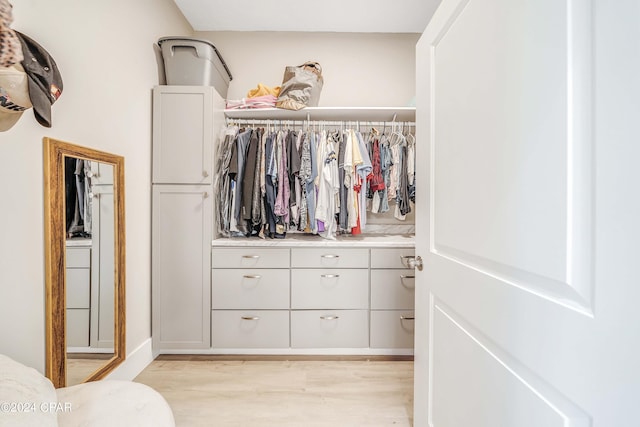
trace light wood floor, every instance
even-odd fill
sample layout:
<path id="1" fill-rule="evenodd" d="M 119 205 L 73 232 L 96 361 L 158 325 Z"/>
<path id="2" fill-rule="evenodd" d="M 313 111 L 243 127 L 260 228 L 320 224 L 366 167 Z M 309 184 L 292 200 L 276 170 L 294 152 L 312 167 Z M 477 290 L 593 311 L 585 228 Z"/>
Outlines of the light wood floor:
<path id="1" fill-rule="evenodd" d="M 287 361 L 265 360 L 208 360 L 202 357 L 189 360 L 173 360 L 161 357 L 149 365 L 135 380 L 150 386 L 162 394 L 171 406 L 178 427 L 210 427 L 327 426 L 345 427 L 354 426 L 411 426 L 413 406 L 413 361 L 358 361 L 348 360 L 326 361 L 293 360 Z"/>
<path id="2" fill-rule="evenodd" d="M 66 385 L 69 386 L 79 384 L 105 364 L 113 357 L 113 354 L 86 354 L 67 354 L 67 380 Z"/>

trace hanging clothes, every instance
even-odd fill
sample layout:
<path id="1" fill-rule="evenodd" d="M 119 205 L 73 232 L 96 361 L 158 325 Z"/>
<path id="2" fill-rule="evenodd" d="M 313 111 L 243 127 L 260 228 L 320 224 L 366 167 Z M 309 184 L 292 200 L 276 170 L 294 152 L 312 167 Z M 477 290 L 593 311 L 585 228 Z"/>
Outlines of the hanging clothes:
<path id="1" fill-rule="evenodd" d="M 319 233 L 324 237 L 330 239 L 335 239 L 337 228 L 335 214 L 339 212 L 337 205 L 338 193 L 340 188 L 338 168 L 338 147 L 334 140 L 323 131 L 321 135 L 320 144 L 319 156 L 322 160 L 323 166 L 320 174 L 320 178 L 318 190 L 318 203 L 316 211 L 316 218 L 324 223 L 324 230 Z"/>
<path id="2" fill-rule="evenodd" d="M 225 237 L 254 235 L 264 238 L 284 238 L 287 232 L 300 232 L 320 235 L 331 240 L 339 233 L 359 234 L 366 230 L 369 214 L 381 214 L 389 211 L 393 202 L 393 216 L 399 220 L 404 220 L 415 198 L 415 137 L 395 130 L 390 135 L 380 134 L 374 129 L 364 134 L 351 127 L 340 131 L 289 129 L 257 128 L 229 126 L 221 136 L 217 154 L 215 183 L 217 207 L 216 216 L 218 234 Z"/>
<path id="3" fill-rule="evenodd" d="M 65 187 L 66 233 L 69 238 L 76 237 L 87 238 L 91 237 L 92 216 L 91 215 L 92 206 L 91 199 L 89 195 L 92 186 L 90 174 L 90 162 L 79 158 L 66 157 L 64 162 L 65 174 Z"/>

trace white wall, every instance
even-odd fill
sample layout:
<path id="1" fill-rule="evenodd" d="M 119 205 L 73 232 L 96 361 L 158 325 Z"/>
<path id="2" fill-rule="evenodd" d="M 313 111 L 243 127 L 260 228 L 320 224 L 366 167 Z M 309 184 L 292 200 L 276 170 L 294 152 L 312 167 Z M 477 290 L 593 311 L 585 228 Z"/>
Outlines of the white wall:
<path id="1" fill-rule="evenodd" d="M 408 106 L 415 97 L 415 47 L 419 34 L 339 33 L 263 32 L 196 32 L 195 36 L 212 42 L 221 53 L 233 76 L 228 95 L 228 99 L 238 99 L 246 96 L 247 91 L 257 86 L 259 82 L 269 86 L 280 86 L 286 65 L 300 65 L 309 59 L 319 62 L 323 68 L 324 85 L 321 96 L 319 106 Z"/>
<path id="2" fill-rule="evenodd" d="M 43 371 L 44 367 L 44 278 L 42 138 L 47 136 L 119 154 L 125 156 L 127 255 L 127 350 L 131 351 L 150 338 L 150 164 L 151 142 L 151 87 L 159 83 L 153 45 L 160 36 L 192 34 L 191 30 L 172 0 L 102 1 L 56 0 L 14 0 L 14 28 L 30 36 L 44 46 L 55 59 L 63 75 L 64 89 L 61 97 L 53 107 L 53 127 L 49 129 L 39 126 L 30 109 L 11 130 L 0 134 L 0 223 L 3 231 L 0 240 L 0 352 Z"/>

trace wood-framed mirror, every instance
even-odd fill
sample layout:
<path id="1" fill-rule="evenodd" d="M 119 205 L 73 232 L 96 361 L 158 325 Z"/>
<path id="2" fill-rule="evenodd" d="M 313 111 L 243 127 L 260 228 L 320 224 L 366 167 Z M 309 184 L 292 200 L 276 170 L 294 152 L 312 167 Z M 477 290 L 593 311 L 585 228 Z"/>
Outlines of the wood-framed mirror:
<path id="1" fill-rule="evenodd" d="M 124 157 L 46 137 L 43 139 L 44 155 L 44 191 L 45 271 L 46 351 L 45 374 L 57 388 L 81 382 L 92 381 L 103 378 L 125 359 L 125 231 L 124 208 Z"/>

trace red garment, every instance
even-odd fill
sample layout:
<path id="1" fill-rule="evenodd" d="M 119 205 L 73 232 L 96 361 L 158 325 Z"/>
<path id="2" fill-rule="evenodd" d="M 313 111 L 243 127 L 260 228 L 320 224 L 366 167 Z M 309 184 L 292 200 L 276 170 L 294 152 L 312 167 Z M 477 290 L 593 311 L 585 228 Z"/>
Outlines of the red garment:
<path id="1" fill-rule="evenodd" d="M 359 195 L 362 188 L 362 180 L 360 176 L 356 175 L 356 180 L 354 185 L 354 189 L 356 192 L 355 203 L 356 201 L 356 212 L 358 213 L 357 218 L 357 222 L 356 226 L 351 228 L 351 234 L 354 235 L 361 234 L 360 217 L 359 212 L 360 212 L 358 203 L 360 198 Z"/>
<path id="2" fill-rule="evenodd" d="M 372 191 L 377 191 L 385 189 L 385 185 L 383 175 L 382 177 L 381 160 L 379 142 L 378 138 L 375 138 L 372 145 L 373 150 L 372 155 L 372 173 L 370 174 L 371 180 L 370 187 Z"/>

